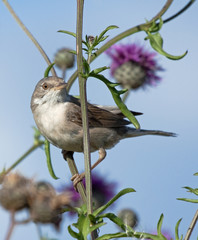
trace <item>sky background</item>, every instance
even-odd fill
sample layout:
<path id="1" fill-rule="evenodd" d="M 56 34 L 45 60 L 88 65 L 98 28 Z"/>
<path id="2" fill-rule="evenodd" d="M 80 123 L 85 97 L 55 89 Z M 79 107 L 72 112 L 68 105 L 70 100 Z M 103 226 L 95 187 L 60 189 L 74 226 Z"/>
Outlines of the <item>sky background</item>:
<path id="1" fill-rule="evenodd" d="M 160 73 L 163 79 L 158 86 L 132 92 L 127 102 L 127 106 L 133 110 L 143 112 L 143 116 L 137 117 L 143 129 L 156 129 L 178 133 L 178 137 L 172 138 L 149 136 L 124 140 L 107 152 L 107 157 L 97 168 L 96 172 L 109 181 L 118 182 L 117 192 L 126 187 L 133 187 L 137 192 L 122 197 L 113 209 L 116 214 L 120 209 L 128 207 L 134 209 L 139 217 L 138 231 L 150 232 L 155 231 L 158 219 L 163 212 L 164 220 L 163 227 L 173 233 L 176 222 L 181 218 L 180 233 L 185 235 L 197 207 L 195 204 L 175 200 L 179 197 L 195 197 L 186 191 L 183 186 L 197 187 L 197 177 L 192 175 L 198 171 L 197 161 L 198 157 L 198 132 L 197 128 L 198 116 L 197 106 L 198 96 L 197 92 L 198 86 L 198 63 L 197 59 L 198 47 L 197 17 L 198 7 L 197 1 L 190 9 L 174 20 L 164 25 L 161 31 L 164 41 L 164 49 L 174 55 L 181 55 L 188 49 L 188 55 L 180 61 L 172 61 L 162 56 L 157 55 L 158 63 L 166 70 Z M 30 108 L 30 99 L 36 83 L 43 77 L 47 65 L 33 44 L 16 23 L 2 2 L 0 6 L 0 64 L 1 68 L 0 121 L 0 169 L 8 167 L 26 151 L 33 144 L 33 131 L 31 127 L 35 125 Z M 22 1 L 9 1 L 18 15 L 37 39 L 52 61 L 56 50 L 64 47 L 75 48 L 75 38 L 56 32 L 61 29 L 75 32 L 76 22 L 76 1 L 50 0 Z M 129 28 L 152 18 L 161 8 L 165 2 L 161 0 L 141 0 L 137 1 L 125 0 L 121 1 L 115 0 L 86 0 L 84 11 L 84 35 L 97 35 L 109 25 L 116 25 L 120 27 L 108 33 L 112 37 Z M 23 161 L 16 169 L 28 177 L 34 177 L 38 180 L 47 180 L 57 187 L 65 182 L 69 182 L 71 176 L 67 164 L 62 160 L 61 150 L 51 146 L 51 152 L 55 173 L 60 179 L 56 181 L 49 176 L 43 149 L 38 149 Z M 107 105 L 114 105 L 111 95 L 103 83 L 93 79 L 88 79 L 88 100 L 92 103 Z M 36 240 L 38 236 L 34 223 L 15 228 L 12 240 L 23 239 Z M 43 227 L 42 232 L 52 238 L 63 239 L 71 239 L 67 233 L 67 227 L 71 222 L 68 218 L 63 222 L 61 234 L 57 235 L 50 227 Z M 0 207 L 0 240 L 4 240 L 9 221 L 9 214 Z M 121 43 L 137 43 L 152 51 L 148 41 L 144 41 L 145 33 L 139 33 L 125 39 Z M 169 17 L 183 7 L 189 1 L 183 0 L 175 0 L 171 7 L 163 18 Z M 92 68 L 110 65 L 110 60 L 104 53 L 92 64 Z M 74 154 L 80 171 L 83 171 L 83 154 Z M 71 93 L 78 96 L 78 86 L 76 81 L 72 88 Z M 112 224 L 111 227 L 104 227 L 105 231 L 112 232 L 117 230 Z M 191 239 L 195 239 L 198 234 L 197 225 Z M 95 153 L 91 155 L 94 162 L 99 154 Z M 69 78 L 75 68 L 67 73 Z M 105 76 L 110 77 L 108 70 Z"/>

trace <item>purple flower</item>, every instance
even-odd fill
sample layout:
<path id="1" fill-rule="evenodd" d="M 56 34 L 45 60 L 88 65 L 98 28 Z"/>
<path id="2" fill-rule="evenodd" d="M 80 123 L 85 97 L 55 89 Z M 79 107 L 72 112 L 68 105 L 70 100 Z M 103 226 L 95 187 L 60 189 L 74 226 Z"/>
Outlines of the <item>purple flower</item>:
<path id="1" fill-rule="evenodd" d="M 114 182 L 107 182 L 105 177 L 99 176 L 99 175 L 94 173 L 93 175 L 92 173 L 92 181 L 93 197 L 93 201 L 95 205 L 95 208 L 97 208 L 103 205 L 109 201 L 115 194 L 115 189 L 117 184 Z M 73 185 L 71 184 L 68 186 L 63 186 L 61 187 L 61 191 L 65 191 L 70 193 L 71 195 L 71 202 L 75 203 L 74 204 L 74 207 L 79 206 L 82 204 L 79 193 L 75 191 Z M 85 186 L 85 179 L 83 179 L 83 183 Z"/>
<path id="2" fill-rule="evenodd" d="M 131 89 L 136 89 L 141 86 L 150 85 L 154 85 L 162 79 L 156 75 L 156 71 L 163 70 L 157 63 L 156 58 L 156 52 L 150 52 L 142 47 L 136 44 L 120 44 L 118 45 L 114 45 L 109 48 L 105 53 L 112 59 L 111 68 L 111 75 L 120 83 L 126 88 Z"/>

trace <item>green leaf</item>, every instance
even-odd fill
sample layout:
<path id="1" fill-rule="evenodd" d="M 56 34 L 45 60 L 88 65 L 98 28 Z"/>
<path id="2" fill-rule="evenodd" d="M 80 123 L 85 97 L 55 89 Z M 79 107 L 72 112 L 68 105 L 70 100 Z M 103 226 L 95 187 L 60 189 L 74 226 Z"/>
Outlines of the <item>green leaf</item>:
<path id="1" fill-rule="evenodd" d="M 68 226 L 68 231 L 70 235 L 74 238 L 79 239 L 79 234 L 76 232 L 72 230 L 71 226 Z"/>
<path id="2" fill-rule="evenodd" d="M 76 38 L 76 33 L 64 30 L 59 30 L 58 32 L 64 33 L 72 36 Z"/>
<path id="3" fill-rule="evenodd" d="M 123 233 L 117 232 L 119 233 L 107 234 L 103 235 L 97 238 L 97 240 L 106 240 L 118 238 L 127 237 L 129 236 L 125 233 Z"/>
<path id="4" fill-rule="evenodd" d="M 178 60 L 184 57 L 187 53 L 187 51 L 182 55 L 178 56 L 174 56 L 164 51 L 162 47 L 163 47 L 163 40 L 161 36 L 158 32 L 154 34 L 151 34 L 148 30 L 147 34 L 149 35 L 145 38 L 145 40 L 149 39 L 150 41 L 150 43 L 154 50 L 155 50 L 162 55 L 163 55 L 170 59 L 174 60 Z"/>
<path id="5" fill-rule="evenodd" d="M 121 92 L 116 89 L 114 88 L 116 87 L 112 87 L 112 84 L 115 84 L 111 82 L 102 75 L 100 74 L 96 74 L 92 71 L 89 75 L 90 77 L 94 77 L 104 82 L 109 89 L 112 95 L 115 102 L 121 111 L 131 122 L 136 128 L 137 129 L 141 128 L 139 123 L 133 114 L 131 113 L 122 100 L 120 96 L 121 93 L 123 93 L 122 89 Z"/>
<path id="6" fill-rule="evenodd" d="M 86 79 L 87 78 L 91 70 L 89 65 L 87 61 L 83 58 L 83 68 L 84 72 L 83 75 Z"/>
<path id="7" fill-rule="evenodd" d="M 113 222 L 117 225 L 124 231 L 126 231 L 127 226 L 126 225 L 121 219 L 114 214 L 112 213 L 106 213 L 99 216 L 99 217 L 103 219 L 103 218 L 107 218 Z M 132 228 L 131 227 L 131 231 L 134 232 Z"/>
<path id="8" fill-rule="evenodd" d="M 193 176 L 198 176 L 198 172 L 193 174 L 195 175 Z"/>
<path id="9" fill-rule="evenodd" d="M 76 55 L 77 55 L 77 52 L 74 50 L 68 50 L 68 52 L 73 54 Z"/>
<path id="10" fill-rule="evenodd" d="M 195 193 L 193 194 L 198 195 L 198 188 L 192 189 L 194 188 L 189 187 L 185 186 L 187 187 L 183 187 L 188 190 L 190 191 L 188 192 Z"/>
<path id="11" fill-rule="evenodd" d="M 162 213 L 161 215 L 157 225 L 157 232 L 160 237 L 162 235 L 161 230 L 162 225 L 164 216 L 163 215 Z"/>
<path id="12" fill-rule="evenodd" d="M 131 188 L 128 188 L 121 190 L 118 194 L 111 199 L 108 203 L 95 210 L 93 213 L 94 216 L 96 216 L 105 210 L 111 205 L 118 199 L 122 196 L 126 194 L 131 192 L 135 192 L 135 190 Z"/>
<path id="13" fill-rule="evenodd" d="M 152 33 L 150 32 L 154 33 L 152 32 L 157 32 L 161 29 L 163 25 L 163 21 L 161 17 L 160 19 L 160 21 L 158 24 L 155 20 L 152 24 L 152 25 L 148 30 L 148 32 Z"/>
<path id="14" fill-rule="evenodd" d="M 193 203 L 198 203 L 198 199 L 194 199 L 182 198 L 177 198 L 177 200 L 179 200 Z"/>
<path id="15" fill-rule="evenodd" d="M 105 225 L 107 224 L 105 222 L 101 222 L 96 224 L 95 224 L 89 228 L 89 233 L 90 233 L 96 230 Z"/>
<path id="16" fill-rule="evenodd" d="M 175 228 L 175 240 L 180 240 L 179 236 L 179 232 L 178 228 L 179 230 L 179 225 L 182 219 L 179 219 L 179 220 L 176 225 Z"/>
<path id="17" fill-rule="evenodd" d="M 110 30 L 111 30 L 119 27 L 115 25 L 111 25 L 109 26 L 103 31 L 101 33 L 98 37 L 98 41 L 104 41 L 102 40 L 101 40 L 105 33 Z"/>
<path id="18" fill-rule="evenodd" d="M 49 75 L 49 73 L 52 67 L 54 66 L 55 62 L 53 62 L 53 63 L 49 65 L 46 69 L 44 73 L 44 77 L 48 77 Z"/>
<path id="19" fill-rule="evenodd" d="M 47 163 L 48 169 L 50 174 L 53 179 L 57 180 L 59 178 L 57 177 L 56 177 L 55 173 L 54 173 L 51 160 L 50 151 L 50 144 L 48 140 L 47 139 L 44 141 L 45 155 L 46 153 Z"/>
<path id="20" fill-rule="evenodd" d="M 110 67 L 103 66 L 105 67 L 98 68 L 93 70 L 92 72 L 96 74 L 97 74 L 110 68 Z M 116 84 L 116 86 L 117 86 L 117 85 Z"/>

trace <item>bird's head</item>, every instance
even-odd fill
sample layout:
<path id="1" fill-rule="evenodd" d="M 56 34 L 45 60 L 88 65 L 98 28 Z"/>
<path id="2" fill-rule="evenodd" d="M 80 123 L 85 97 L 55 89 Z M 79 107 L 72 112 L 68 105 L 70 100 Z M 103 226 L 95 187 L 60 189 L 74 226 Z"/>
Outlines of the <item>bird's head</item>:
<path id="1" fill-rule="evenodd" d="M 31 109 L 33 110 L 39 105 L 46 104 L 46 103 L 50 104 L 54 104 L 60 102 L 64 102 L 67 98 L 68 95 L 66 91 L 66 84 L 62 78 L 54 77 L 47 77 L 42 79 L 37 83 L 31 99 Z"/>

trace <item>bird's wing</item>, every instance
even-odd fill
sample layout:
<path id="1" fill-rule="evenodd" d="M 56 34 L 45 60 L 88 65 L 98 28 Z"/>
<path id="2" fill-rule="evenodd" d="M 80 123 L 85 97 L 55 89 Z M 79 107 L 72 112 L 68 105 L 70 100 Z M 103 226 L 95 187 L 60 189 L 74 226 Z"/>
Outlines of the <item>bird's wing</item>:
<path id="1" fill-rule="evenodd" d="M 129 120 L 125 120 L 123 115 L 118 112 L 118 114 L 96 106 L 88 103 L 88 113 L 89 123 L 89 127 L 119 127 L 130 124 Z M 81 126 L 82 126 L 82 119 L 81 112 L 80 101 L 77 99 L 72 98 L 70 102 L 70 109 L 67 113 L 67 119 Z"/>
<path id="2" fill-rule="evenodd" d="M 110 106 L 98 105 L 94 104 L 94 106 L 104 109 L 113 113 L 117 115 L 119 115 L 123 117 L 124 119 L 125 117 L 119 108 L 114 106 Z M 131 111 L 132 114 L 136 116 L 141 115 L 144 113 L 133 111 Z"/>

